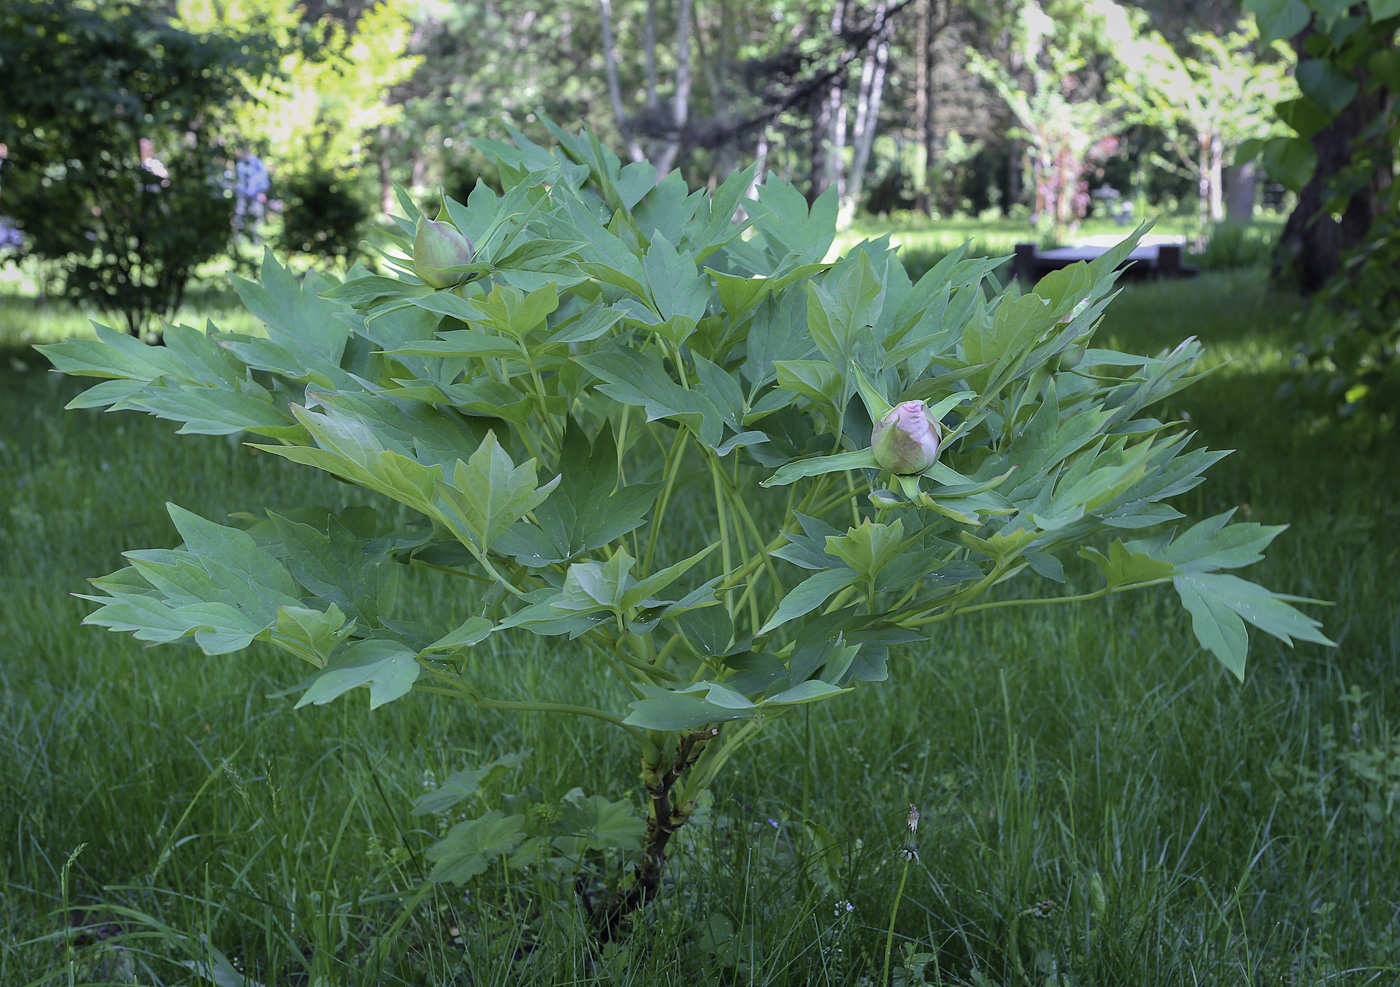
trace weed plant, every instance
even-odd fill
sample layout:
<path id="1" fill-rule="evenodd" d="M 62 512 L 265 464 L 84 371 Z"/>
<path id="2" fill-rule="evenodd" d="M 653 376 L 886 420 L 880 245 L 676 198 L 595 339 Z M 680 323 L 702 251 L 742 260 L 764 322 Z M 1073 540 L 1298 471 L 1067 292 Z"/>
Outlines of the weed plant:
<path id="1" fill-rule="evenodd" d="M 590 940 L 569 876 L 499 869 L 466 893 L 426 882 L 422 851 L 455 820 L 407 814 L 411 800 L 463 766 L 529 747 L 530 774 L 508 768 L 483 792 L 489 805 L 506 806 L 527 781 L 551 799 L 617 774 L 602 734 L 483 712 L 464 725 L 455 706 L 425 695 L 366 716 L 346 703 L 291 711 L 296 672 L 271 650 L 218 661 L 80 627 L 82 578 L 119 566 L 119 547 L 175 543 L 165 500 L 216 519 L 247 504 L 362 503 L 367 494 L 226 440 L 176 438 L 156 420 L 60 411 L 78 388 L 21 354 L 1 363 L 0 611 L 0 984 L 638 984 L 877 984 L 903 868 L 893 947 L 892 983 L 994 985 L 1395 984 L 1400 969 L 1400 791 L 1397 583 L 1400 516 L 1390 475 L 1397 450 L 1355 447 L 1324 423 L 1289 418 L 1273 398 L 1293 350 L 1295 301 L 1269 293 L 1258 270 L 1131 287 L 1108 309 L 1105 344 L 1149 353 L 1198 333 L 1219 365 L 1212 376 L 1169 400 L 1163 416 L 1188 416 L 1209 446 L 1239 449 L 1177 507 L 1197 518 L 1235 507 L 1264 524 L 1291 519 L 1257 578 L 1339 602 L 1326 623 L 1341 647 L 1288 649 L 1259 638 L 1243 686 L 1202 653 L 1166 598 L 1145 594 L 1052 613 L 1029 608 L 964 619 L 890 688 L 869 690 L 765 730 L 750 760 L 799 770 L 758 769 L 720 779 L 712 803 L 677 836 L 667 888 L 632 938 L 599 949 Z M 545 654 L 499 647 L 483 660 L 498 676 L 544 689 Z M 912 861 L 905 848 L 910 802 L 922 812 Z M 578 677 L 568 685 L 585 702 L 593 683 Z"/>

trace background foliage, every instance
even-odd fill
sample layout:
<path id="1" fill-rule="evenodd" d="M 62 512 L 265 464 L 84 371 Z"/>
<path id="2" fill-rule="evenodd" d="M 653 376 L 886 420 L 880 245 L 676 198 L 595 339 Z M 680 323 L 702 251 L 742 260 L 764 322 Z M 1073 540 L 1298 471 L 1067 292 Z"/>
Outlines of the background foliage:
<path id="1" fill-rule="evenodd" d="M 51 263 L 45 270 L 57 293 L 118 312 L 132 334 L 148 329 L 154 317 L 173 313 L 198 265 L 224 252 L 229 241 L 231 203 L 221 183 L 224 163 L 218 142 L 245 74 L 263 72 L 268 52 L 258 37 L 231 41 L 195 37 L 173 27 L 164 15 L 142 4 L 118 3 L 95 7 L 48 0 L 17 0 L 0 11 L 0 85 L 7 95 L 0 108 L 0 131 L 7 144 L 3 211 L 16 224 L 26 250 Z"/>

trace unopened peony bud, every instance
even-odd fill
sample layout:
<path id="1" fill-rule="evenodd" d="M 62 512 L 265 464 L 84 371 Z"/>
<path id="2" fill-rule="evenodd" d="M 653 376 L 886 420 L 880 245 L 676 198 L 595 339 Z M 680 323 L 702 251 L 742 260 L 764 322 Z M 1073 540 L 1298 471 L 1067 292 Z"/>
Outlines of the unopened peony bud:
<path id="1" fill-rule="evenodd" d="M 872 433 L 872 451 L 879 466 L 896 474 L 911 475 L 924 472 L 937 460 L 941 438 L 940 425 L 927 417 L 924 403 L 917 401 L 909 401 L 896 406 L 875 424 Z"/>
<path id="2" fill-rule="evenodd" d="M 423 219 L 419 221 L 413 245 L 413 259 L 415 271 L 425 284 L 440 289 L 453 287 L 466 278 L 464 274 L 448 269 L 471 263 L 474 255 L 472 242 L 454 226 L 447 222 Z"/>
<path id="3" fill-rule="evenodd" d="M 1063 371 L 1074 369 L 1083 359 L 1087 352 L 1089 341 L 1086 337 L 1083 341 L 1071 347 L 1060 354 L 1058 361 L 1057 369 Z"/>

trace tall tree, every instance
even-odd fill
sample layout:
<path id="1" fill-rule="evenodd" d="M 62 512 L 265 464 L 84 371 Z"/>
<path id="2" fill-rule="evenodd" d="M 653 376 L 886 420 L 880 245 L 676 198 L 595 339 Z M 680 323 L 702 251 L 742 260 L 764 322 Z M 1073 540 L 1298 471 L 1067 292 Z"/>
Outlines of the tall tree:
<path id="1" fill-rule="evenodd" d="M 1024 68 L 1020 77 L 1013 76 L 1010 64 L 994 61 L 969 48 L 969 68 L 986 80 L 1007 104 L 1018 125 L 1016 135 L 1029 143 L 1035 201 L 1033 216 L 1055 239 L 1084 212 L 1088 202 L 1085 174 L 1091 154 L 1104 149 L 1105 142 L 1124 126 L 1119 101 L 1108 98 L 1102 82 L 1106 69 L 1097 63 L 1099 56 L 1130 43 L 1135 35 L 1124 10 L 1108 0 L 1043 5 L 1035 0 L 1024 0 L 1017 11 L 1014 51 Z"/>
<path id="2" fill-rule="evenodd" d="M 1282 130 L 1273 106 L 1297 93 L 1291 77 L 1292 53 L 1281 44 L 1261 47 L 1252 23 L 1224 36 L 1190 31 L 1185 40 L 1194 53 L 1182 56 L 1157 32 L 1129 43 L 1121 53 L 1125 74 L 1115 88 L 1131 108 L 1126 119 L 1155 127 L 1163 134 L 1169 149 L 1195 178 L 1199 195 L 1198 221 L 1201 227 L 1224 218 L 1223 166 L 1247 140 L 1265 138 Z"/>
<path id="3" fill-rule="evenodd" d="M 1262 148 L 1265 165 L 1299 191 L 1298 202 L 1282 233 L 1273 271 L 1276 282 L 1315 295 L 1309 319 L 1312 334 L 1310 362 L 1343 396 L 1349 411 L 1364 405 L 1392 417 L 1400 414 L 1400 182 L 1396 177 L 1400 137 L 1400 0 L 1376 0 L 1348 5 L 1309 0 L 1282 5 L 1247 0 L 1265 37 L 1290 37 L 1300 60 L 1296 76 L 1302 96 L 1279 105 L 1279 114 L 1296 135 L 1272 139 Z"/>
<path id="4" fill-rule="evenodd" d="M 1311 295 L 1340 273 L 1343 255 L 1364 245 L 1377 221 L 1396 210 L 1394 175 L 1397 135 L 1396 95 L 1400 92 L 1400 56 L 1397 52 L 1397 34 L 1400 30 L 1400 1 L 1376 0 L 1350 8 L 1313 0 L 1280 6 L 1247 0 L 1245 7 L 1256 15 L 1262 37 L 1289 38 L 1299 58 L 1296 76 L 1302 95 L 1279 106 L 1279 116 L 1296 134 L 1274 138 L 1261 148 L 1269 172 L 1298 192 L 1298 203 L 1283 229 L 1275 265 L 1275 276 Z"/>

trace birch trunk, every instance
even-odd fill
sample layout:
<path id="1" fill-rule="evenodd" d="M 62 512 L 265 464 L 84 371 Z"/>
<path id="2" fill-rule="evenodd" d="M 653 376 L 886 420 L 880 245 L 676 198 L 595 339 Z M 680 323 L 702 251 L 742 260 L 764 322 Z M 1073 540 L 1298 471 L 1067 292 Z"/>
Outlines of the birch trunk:
<path id="1" fill-rule="evenodd" d="M 611 0 L 599 0 L 606 74 L 609 94 L 616 124 L 634 162 L 644 160 L 646 156 L 634 137 L 628 122 L 622 99 L 617 66 L 617 59 L 611 8 Z"/>
<path id="2" fill-rule="evenodd" d="M 884 20 L 888 4 L 881 3 L 874 12 L 877 20 L 883 21 L 881 28 L 873 38 L 863 66 L 857 105 L 857 112 L 853 137 L 853 158 L 849 175 L 841 195 L 841 202 L 838 212 L 838 228 L 847 228 L 854 219 L 879 120 L 879 113 L 889 54 L 889 23 Z"/>
<path id="3" fill-rule="evenodd" d="M 677 21 L 677 64 L 675 82 L 668 133 L 652 159 L 659 180 L 669 173 L 673 168 L 682 143 L 687 122 L 691 89 L 691 74 L 690 69 L 691 53 L 690 36 L 692 0 L 681 0 Z"/>
<path id="4" fill-rule="evenodd" d="M 843 76 L 839 75 L 833 78 L 828 91 L 824 113 L 828 126 L 825 153 L 825 168 L 820 191 L 835 187 L 839 198 L 845 195 L 845 162 L 844 158 L 847 136 L 847 120 L 845 100 L 845 81 Z M 833 11 L 831 26 L 832 36 L 839 36 L 843 30 L 846 2 L 842 0 Z"/>

